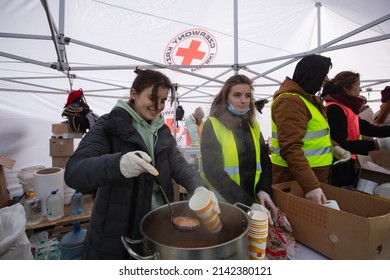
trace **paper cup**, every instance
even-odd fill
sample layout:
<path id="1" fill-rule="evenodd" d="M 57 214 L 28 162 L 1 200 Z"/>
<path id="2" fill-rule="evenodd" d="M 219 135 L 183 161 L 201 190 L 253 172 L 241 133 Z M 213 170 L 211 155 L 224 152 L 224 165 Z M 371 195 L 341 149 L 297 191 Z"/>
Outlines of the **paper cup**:
<path id="1" fill-rule="evenodd" d="M 265 212 L 261 211 L 255 211 L 257 210 L 253 211 L 252 210 L 252 215 L 250 220 L 251 220 L 252 223 L 258 223 L 262 224 L 267 223 L 268 225 L 268 216 Z"/>
<path id="2" fill-rule="evenodd" d="M 327 202 L 323 204 L 325 206 L 336 210 L 340 210 L 339 206 L 337 202 L 338 201 L 332 200 L 327 200 Z"/>
<path id="3" fill-rule="evenodd" d="M 249 258 L 251 260 L 261 260 L 265 259 L 266 254 L 267 238 L 268 237 L 262 238 L 254 238 L 250 236 L 248 236 L 249 246 L 248 244 Z"/>
<path id="4" fill-rule="evenodd" d="M 360 178 L 357 185 L 356 189 L 362 192 L 369 193 L 369 194 L 373 194 L 375 193 L 375 189 L 378 187 L 378 183 L 364 179 Z"/>
<path id="5" fill-rule="evenodd" d="M 210 232 L 214 233 L 218 233 L 222 228 L 222 224 L 219 216 L 213 209 L 213 205 L 211 199 L 210 193 L 207 191 L 197 191 L 191 198 L 189 202 L 189 208 L 194 211 L 197 216 L 200 220 L 200 221 Z"/>

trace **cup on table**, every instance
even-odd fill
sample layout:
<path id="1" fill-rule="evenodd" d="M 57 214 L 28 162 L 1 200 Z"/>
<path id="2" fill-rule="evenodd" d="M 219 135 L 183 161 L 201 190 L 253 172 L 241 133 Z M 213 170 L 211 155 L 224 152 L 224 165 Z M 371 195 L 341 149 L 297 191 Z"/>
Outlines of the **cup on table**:
<path id="1" fill-rule="evenodd" d="M 268 233 L 268 216 L 265 212 L 259 211 L 252 211 L 250 217 L 250 224 L 248 232 L 248 242 L 249 260 L 260 260 L 265 259 Z"/>
<path id="2" fill-rule="evenodd" d="M 200 220 L 210 232 L 214 233 L 218 233 L 222 228 L 222 223 L 219 216 L 213 209 L 213 204 L 211 198 L 210 191 L 197 191 L 193 195 L 189 201 L 189 208 L 194 211 L 197 216 Z"/>
<path id="3" fill-rule="evenodd" d="M 340 208 L 336 200 L 327 200 L 327 202 L 323 203 L 324 206 L 335 209 L 336 210 L 340 210 Z"/>

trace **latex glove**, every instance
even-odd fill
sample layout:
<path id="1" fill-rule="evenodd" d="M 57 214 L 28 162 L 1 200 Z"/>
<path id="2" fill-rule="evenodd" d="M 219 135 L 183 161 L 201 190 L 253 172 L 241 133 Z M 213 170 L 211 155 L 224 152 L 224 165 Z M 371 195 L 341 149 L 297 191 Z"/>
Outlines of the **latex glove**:
<path id="1" fill-rule="evenodd" d="M 315 189 L 310 191 L 305 194 L 306 199 L 307 199 L 316 203 L 321 204 L 326 203 L 327 201 L 326 197 L 321 188 L 317 188 Z"/>
<path id="2" fill-rule="evenodd" d="M 338 160 L 334 162 L 333 165 L 337 164 L 341 162 L 345 162 L 351 159 L 351 153 L 348 151 L 344 149 L 339 146 L 334 146 L 334 149 L 333 156 Z"/>
<path id="3" fill-rule="evenodd" d="M 269 222 L 272 226 L 273 225 L 273 221 L 272 217 L 277 217 L 278 210 L 274 203 L 273 202 L 270 196 L 267 192 L 260 190 L 257 194 L 257 196 L 261 204 L 268 212 L 269 214 L 269 209 L 271 212 L 269 216 Z"/>
<path id="4" fill-rule="evenodd" d="M 120 160 L 120 170 L 123 176 L 129 178 L 136 177 L 145 172 L 148 172 L 155 176 L 158 176 L 158 171 L 150 164 L 151 160 L 150 156 L 146 153 L 142 151 L 136 151 L 132 152 L 129 152 L 123 155 Z"/>
<path id="5" fill-rule="evenodd" d="M 211 201 L 213 205 L 213 210 L 218 214 L 222 213 L 221 212 L 220 210 L 218 201 L 216 197 L 215 193 L 202 186 L 200 186 L 196 188 L 194 192 L 195 193 L 199 191 L 205 191 L 209 192 L 211 197 Z"/>
<path id="6" fill-rule="evenodd" d="M 272 225 L 274 224 L 271 213 L 270 212 L 266 207 L 262 205 L 257 203 L 253 203 L 250 208 L 254 211 L 260 211 L 266 213 L 268 216 L 268 222 L 271 226 Z"/>
<path id="7" fill-rule="evenodd" d="M 380 149 L 384 149 L 390 151 L 390 137 L 385 137 L 387 138 L 376 138 L 376 140 Z"/>

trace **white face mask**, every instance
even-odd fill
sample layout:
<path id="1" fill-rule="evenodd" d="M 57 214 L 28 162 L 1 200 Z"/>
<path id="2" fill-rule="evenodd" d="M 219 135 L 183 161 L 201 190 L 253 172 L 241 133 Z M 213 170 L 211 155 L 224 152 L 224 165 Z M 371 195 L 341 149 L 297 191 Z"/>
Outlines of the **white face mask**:
<path id="1" fill-rule="evenodd" d="M 246 113 L 250 111 L 250 107 L 248 107 L 246 111 L 242 112 L 239 112 L 235 109 L 234 108 L 230 103 L 227 108 L 227 109 L 235 115 L 238 116 L 242 116 L 246 114 Z"/>

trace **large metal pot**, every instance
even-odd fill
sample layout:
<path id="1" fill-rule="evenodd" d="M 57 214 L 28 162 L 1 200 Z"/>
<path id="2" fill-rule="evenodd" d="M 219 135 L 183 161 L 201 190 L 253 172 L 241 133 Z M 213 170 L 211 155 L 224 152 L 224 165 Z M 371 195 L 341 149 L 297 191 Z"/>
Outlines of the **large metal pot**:
<path id="1" fill-rule="evenodd" d="M 185 232 L 174 228 L 171 222 L 170 212 L 167 204 L 153 210 L 144 217 L 141 222 L 140 228 L 142 235 L 142 240 L 132 240 L 127 237 L 123 236 L 122 241 L 127 250 L 132 257 L 136 259 L 181 259 L 185 260 L 206 259 L 229 259 L 248 260 L 248 245 L 247 234 L 249 227 L 249 219 L 246 213 L 238 207 L 226 203 L 220 202 L 222 229 L 219 233 L 215 234 L 210 233 L 201 223 L 200 228 L 192 232 Z M 175 216 L 186 216 L 196 218 L 196 215 L 188 208 L 188 200 L 171 203 Z M 146 256 L 142 256 L 136 253 L 130 246 L 130 244 L 142 243 Z"/>

